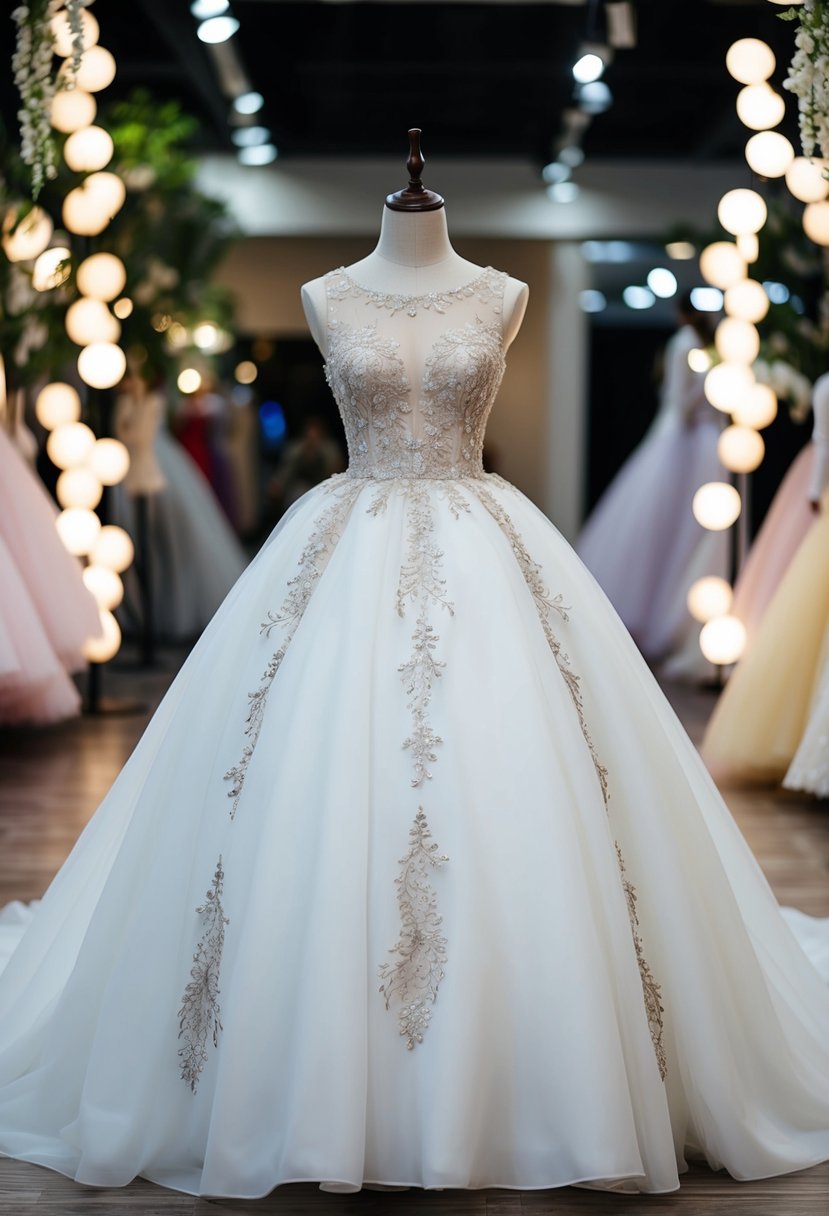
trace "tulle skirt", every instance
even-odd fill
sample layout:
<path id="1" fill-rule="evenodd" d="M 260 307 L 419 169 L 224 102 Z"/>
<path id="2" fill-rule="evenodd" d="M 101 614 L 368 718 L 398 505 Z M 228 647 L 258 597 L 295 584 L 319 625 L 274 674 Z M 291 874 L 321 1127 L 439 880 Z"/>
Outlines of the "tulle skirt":
<path id="1" fill-rule="evenodd" d="M 686 643 L 693 623 L 687 608 L 687 594 L 694 579 L 704 574 L 725 575 L 729 558 L 727 535 L 709 533 L 698 524 L 691 510 L 693 496 L 702 484 L 723 476 L 716 450 L 721 427 L 718 420 L 705 418 L 686 428 L 673 421 L 653 428 L 618 473 L 592 513 L 577 543 L 578 553 L 602 587 L 642 651 L 649 659 L 662 660 Z"/>
<path id="2" fill-rule="evenodd" d="M 179 674 L 131 758 L 40 904 L 0 979 L 0 1152 L 49 1166 L 90 1185 L 121 1186 L 138 1174 L 193 1194 L 257 1197 L 286 1181 L 316 1180 L 335 1190 L 384 1185 L 543 1188 L 578 1182 L 630 1190 L 672 1191 L 689 1152 L 744 1179 L 795 1170 L 829 1157 L 829 989 L 801 949 L 703 765 L 608 601 L 559 533 L 527 499 L 500 479 L 370 481 L 341 475 L 310 492 L 291 510 L 227 598 Z"/>

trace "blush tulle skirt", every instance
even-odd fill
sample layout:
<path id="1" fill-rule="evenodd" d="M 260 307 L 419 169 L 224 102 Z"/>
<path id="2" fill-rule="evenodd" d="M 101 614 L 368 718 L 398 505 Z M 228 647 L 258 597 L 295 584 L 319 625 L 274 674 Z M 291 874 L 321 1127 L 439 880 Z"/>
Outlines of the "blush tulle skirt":
<path id="1" fill-rule="evenodd" d="M 368 1183 L 430 1187 L 548 1188 L 574 1183 L 655 1192 L 674 1190 L 689 1155 L 746 1180 L 800 1169 L 829 1157 L 829 989 L 799 944 L 703 765 L 602 591 L 554 527 L 523 495 L 500 479 L 368 481 L 340 475 L 297 502 L 226 599 L 179 674 L 137 748 L 37 908 L 8 908 L 0 933 L 9 960 L 0 980 L 0 1152 L 56 1169 L 89 1186 L 122 1186 L 138 1174 L 194 1195 L 257 1197 L 286 1181 L 311 1180 L 346 1191 Z M 819 944 L 829 926 L 808 922 Z"/>

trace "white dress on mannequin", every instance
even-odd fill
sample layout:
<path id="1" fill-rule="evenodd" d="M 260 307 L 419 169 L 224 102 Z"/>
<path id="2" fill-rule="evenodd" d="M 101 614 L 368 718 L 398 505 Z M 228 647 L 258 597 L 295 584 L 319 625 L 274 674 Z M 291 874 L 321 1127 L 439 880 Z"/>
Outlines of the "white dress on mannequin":
<path id="1" fill-rule="evenodd" d="M 137 1174 L 194 1194 L 254 1197 L 298 1179 L 346 1190 L 364 1185 L 545 1188 L 575 1183 L 654 1192 L 674 1190 L 688 1150 L 744 1179 L 795 1170 L 829 1157 L 829 990 L 798 945 L 717 791 L 607 599 L 553 526 L 522 494 L 480 465 L 485 423 L 504 370 L 506 275 L 484 269 L 454 288 L 414 296 L 377 291 L 342 269 L 309 290 L 328 375 L 348 433 L 350 468 L 309 492 L 289 511 L 202 636 L 125 768 L 42 901 L 0 980 L 0 1151 L 62 1171 L 88 1185 L 124 1185 Z"/>

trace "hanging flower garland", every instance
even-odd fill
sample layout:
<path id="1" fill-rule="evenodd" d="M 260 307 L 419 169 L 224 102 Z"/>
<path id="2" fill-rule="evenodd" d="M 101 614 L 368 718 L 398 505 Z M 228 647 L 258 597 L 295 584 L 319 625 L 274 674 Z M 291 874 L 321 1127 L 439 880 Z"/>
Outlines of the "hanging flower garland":
<path id="1" fill-rule="evenodd" d="M 795 50 L 783 87 L 798 98 L 800 134 L 803 153 L 806 157 L 820 156 L 829 159 L 829 4 L 824 0 L 803 0 L 802 4 L 778 14 L 782 21 L 799 21 L 795 34 Z"/>
<path id="2" fill-rule="evenodd" d="M 54 45 L 53 21 L 63 6 L 63 0 L 29 0 L 13 10 L 12 16 L 17 28 L 16 46 L 12 59 L 13 76 L 21 98 L 21 107 L 18 113 L 21 135 L 21 157 L 31 170 L 32 197 L 36 199 L 46 181 L 57 175 L 57 156 L 54 135 L 50 122 L 51 107 L 57 85 L 57 76 L 53 67 Z M 62 87 L 72 87 L 83 50 L 83 11 L 90 0 L 66 0 L 65 13 L 72 41 L 72 55 L 69 65 L 68 78 Z"/>

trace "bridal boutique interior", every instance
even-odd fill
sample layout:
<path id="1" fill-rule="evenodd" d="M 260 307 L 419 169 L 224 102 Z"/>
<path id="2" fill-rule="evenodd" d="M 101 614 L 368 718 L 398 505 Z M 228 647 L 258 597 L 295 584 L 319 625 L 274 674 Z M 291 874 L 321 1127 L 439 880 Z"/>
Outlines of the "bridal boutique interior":
<path id="1" fill-rule="evenodd" d="M 533 0 L 519 3 L 368 0 L 25 0 L 6 23 L 0 116 L 0 1212 L 145 1212 L 638 1212 L 824 1214 L 829 1197 L 829 440 L 829 13 L 815 0 Z"/>

